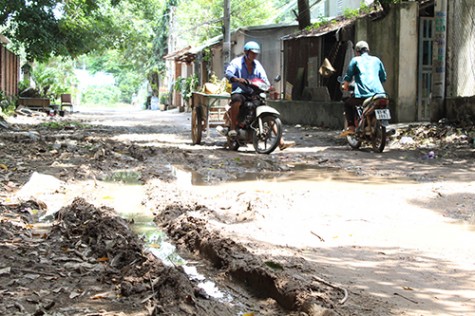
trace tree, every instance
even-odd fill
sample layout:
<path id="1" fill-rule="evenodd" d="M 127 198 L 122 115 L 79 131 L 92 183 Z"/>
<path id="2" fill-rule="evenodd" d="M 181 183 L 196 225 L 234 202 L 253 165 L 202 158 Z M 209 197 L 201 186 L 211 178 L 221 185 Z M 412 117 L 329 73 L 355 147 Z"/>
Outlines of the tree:
<path id="1" fill-rule="evenodd" d="M 67 1 L 55 0 L 38 0 L 34 1 L 26 0 L 0 0 L 0 31 L 12 40 L 13 49 L 19 50 L 24 49 L 27 60 L 45 61 L 51 56 L 68 56 L 75 57 L 93 51 L 120 44 L 121 32 L 115 26 L 115 21 L 110 13 L 110 8 L 119 4 L 120 0 L 71 0 Z"/>
<path id="2" fill-rule="evenodd" d="M 174 30 L 181 42 L 181 47 L 187 46 L 185 44 L 193 45 L 198 45 L 204 41 L 215 36 L 222 34 L 223 20 L 223 0 L 182 0 L 178 3 L 176 15 L 176 29 Z M 268 21 L 276 14 L 276 10 L 272 1 L 260 0 L 231 0 L 231 30 L 246 26 L 260 25 L 266 21 Z"/>
<path id="3" fill-rule="evenodd" d="M 311 25 L 311 17 L 310 12 L 309 1 L 307 0 L 298 0 L 298 13 L 297 20 L 299 25 L 299 29 L 302 30 Z"/>

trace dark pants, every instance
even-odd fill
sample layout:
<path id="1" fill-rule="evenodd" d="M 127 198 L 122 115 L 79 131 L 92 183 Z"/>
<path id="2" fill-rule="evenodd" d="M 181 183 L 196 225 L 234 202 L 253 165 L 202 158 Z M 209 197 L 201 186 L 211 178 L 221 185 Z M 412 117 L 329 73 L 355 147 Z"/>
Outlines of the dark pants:
<path id="1" fill-rule="evenodd" d="M 231 95 L 231 99 L 229 112 L 230 124 L 230 130 L 235 130 L 238 123 L 238 117 L 240 110 L 241 105 L 245 102 L 246 99 L 245 99 L 244 95 L 236 93 Z"/>
<path id="2" fill-rule="evenodd" d="M 344 102 L 345 116 L 349 127 L 350 126 L 355 126 L 355 107 L 359 105 L 362 105 L 365 99 L 366 98 L 359 98 L 349 97 L 351 98 L 347 98 Z"/>

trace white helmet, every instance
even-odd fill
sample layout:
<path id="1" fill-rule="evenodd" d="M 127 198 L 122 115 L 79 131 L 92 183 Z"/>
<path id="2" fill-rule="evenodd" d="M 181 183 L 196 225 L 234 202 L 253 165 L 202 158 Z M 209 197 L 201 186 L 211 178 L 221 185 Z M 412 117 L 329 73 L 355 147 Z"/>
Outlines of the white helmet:
<path id="1" fill-rule="evenodd" d="M 355 47 L 356 52 L 360 52 L 365 51 L 363 50 L 369 51 L 369 46 L 367 42 L 365 41 L 361 41 L 357 42 L 357 43 Z"/>

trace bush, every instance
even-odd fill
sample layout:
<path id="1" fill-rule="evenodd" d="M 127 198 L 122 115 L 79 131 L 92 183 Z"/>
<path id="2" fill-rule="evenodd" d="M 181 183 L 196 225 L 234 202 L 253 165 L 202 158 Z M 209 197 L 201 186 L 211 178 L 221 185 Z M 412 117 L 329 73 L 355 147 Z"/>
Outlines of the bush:
<path id="1" fill-rule="evenodd" d="M 5 96 L 3 92 L 1 90 L 0 93 L 0 108 L 2 113 L 8 114 L 12 112 L 16 109 L 16 98 L 14 97 Z"/>
<path id="2" fill-rule="evenodd" d="M 162 104 L 167 105 L 169 102 L 169 93 L 167 92 L 162 92 L 160 95 L 160 104 Z"/>

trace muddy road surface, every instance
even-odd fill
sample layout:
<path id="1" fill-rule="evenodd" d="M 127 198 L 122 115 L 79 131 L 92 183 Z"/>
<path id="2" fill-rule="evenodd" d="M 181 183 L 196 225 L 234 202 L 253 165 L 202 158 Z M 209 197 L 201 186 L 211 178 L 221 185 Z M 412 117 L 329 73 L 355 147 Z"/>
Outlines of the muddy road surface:
<path id="1" fill-rule="evenodd" d="M 295 147 L 265 155 L 256 155 L 250 147 L 234 152 L 224 149 L 224 139 L 212 129 L 200 145 L 191 145 L 191 114 L 172 111 L 81 112 L 59 117 L 36 116 L 8 118 L 8 128 L 0 128 L 0 315 L 379 315 L 475 315 L 475 156 L 473 127 L 427 124 L 394 126 L 397 130 L 383 153 L 373 153 L 368 147 L 352 151 L 336 130 L 307 126 L 285 126 L 285 139 L 296 141 Z"/>

